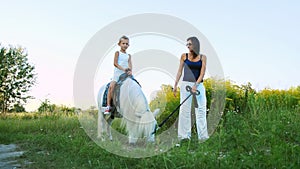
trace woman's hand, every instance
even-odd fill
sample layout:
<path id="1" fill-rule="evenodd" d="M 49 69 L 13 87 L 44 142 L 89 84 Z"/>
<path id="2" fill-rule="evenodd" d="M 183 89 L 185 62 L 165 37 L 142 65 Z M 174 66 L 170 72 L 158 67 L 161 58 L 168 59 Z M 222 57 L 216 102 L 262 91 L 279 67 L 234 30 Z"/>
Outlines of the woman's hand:
<path id="1" fill-rule="evenodd" d="M 193 85 L 192 90 L 193 93 L 196 93 L 197 89 L 197 85 Z"/>
<path id="2" fill-rule="evenodd" d="M 176 97 L 177 93 L 177 86 L 175 86 L 174 85 L 173 90 L 174 97 Z"/>

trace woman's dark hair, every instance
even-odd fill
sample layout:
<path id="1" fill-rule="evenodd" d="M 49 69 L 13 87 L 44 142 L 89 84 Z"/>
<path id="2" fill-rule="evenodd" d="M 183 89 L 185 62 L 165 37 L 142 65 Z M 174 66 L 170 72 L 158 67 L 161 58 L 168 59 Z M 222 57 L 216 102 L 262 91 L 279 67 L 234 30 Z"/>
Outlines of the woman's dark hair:
<path id="1" fill-rule="evenodd" d="M 193 56 L 194 58 L 198 56 L 199 53 L 200 55 L 200 42 L 197 37 L 190 37 L 186 40 L 189 41 L 189 39 L 192 43 L 193 49 L 192 48 Z"/>

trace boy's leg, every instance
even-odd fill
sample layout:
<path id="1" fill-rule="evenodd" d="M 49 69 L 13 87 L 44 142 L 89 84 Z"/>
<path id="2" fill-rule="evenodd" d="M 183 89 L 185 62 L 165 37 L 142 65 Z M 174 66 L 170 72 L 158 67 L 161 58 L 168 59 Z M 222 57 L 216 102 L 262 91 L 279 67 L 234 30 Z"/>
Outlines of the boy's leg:
<path id="1" fill-rule="evenodd" d="M 116 82 L 115 81 L 111 81 L 108 92 L 107 101 L 107 106 L 105 110 L 104 114 L 109 114 L 110 113 L 111 105 L 112 91 L 113 93 Z"/>

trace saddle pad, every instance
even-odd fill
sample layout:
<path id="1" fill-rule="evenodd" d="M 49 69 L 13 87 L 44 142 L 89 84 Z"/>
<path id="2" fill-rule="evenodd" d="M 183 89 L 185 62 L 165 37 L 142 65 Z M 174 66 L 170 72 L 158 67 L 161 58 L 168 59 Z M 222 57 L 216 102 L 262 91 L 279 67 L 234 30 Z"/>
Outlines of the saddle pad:
<path id="1" fill-rule="evenodd" d="M 107 105 L 107 99 L 108 91 L 110 84 L 111 83 L 108 83 L 105 88 L 105 90 L 103 96 L 102 107 L 106 107 Z"/>

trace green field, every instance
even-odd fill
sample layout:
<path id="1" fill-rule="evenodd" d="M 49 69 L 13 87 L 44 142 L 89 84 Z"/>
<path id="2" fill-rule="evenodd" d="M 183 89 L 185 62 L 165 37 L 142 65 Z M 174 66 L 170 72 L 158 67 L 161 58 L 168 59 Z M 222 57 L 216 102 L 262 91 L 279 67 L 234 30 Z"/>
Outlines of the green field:
<path id="1" fill-rule="evenodd" d="M 254 114 L 250 112 L 241 113 L 229 112 L 224 115 L 221 120 L 219 126 L 209 140 L 203 143 L 198 143 L 194 137 L 191 141 L 183 142 L 180 147 L 174 147 L 169 151 L 160 155 L 141 159 L 127 158 L 112 154 L 103 149 L 93 142 L 85 133 L 75 115 L 71 116 L 59 115 L 60 116 L 32 114 L 10 114 L 0 119 L 0 140 L 1 144 L 16 143 L 25 153 L 19 160 L 21 164 L 26 160 L 33 163 L 24 166 L 24 168 L 300 168 L 300 115 L 299 110 L 276 110 Z"/>
<path id="2" fill-rule="evenodd" d="M 226 102 L 223 115 L 210 139 L 202 143 L 197 142 L 194 129 L 191 141 L 183 141 L 180 147 L 173 147 L 168 151 L 155 156 L 143 158 L 129 158 L 116 155 L 98 146 L 87 134 L 75 113 L 70 113 L 59 110 L 55 112 L 15 113 L 0 114 L 0 144 L 17 144 L 20 150 L 25 152 L 21 157 L 17 159 L 23 168 L 110 168 L 205 168 L 280 168 L 300 168 L 300 86 L 286 90 L 279 90 L 265 89 L 258 92 L 252 89 L 250 85 L 238 86 L 226 81 Z M 159 123 L 179 104 L 179 99 L 172 96 L 171 86 L 164 85 L 162 89 L 161 97 L 157 97 L 149 106 L 157 107 L 156 103 L 165 101 L 167 106 L 157 119 Z M 84 122 L 89 126 L 94 135 L 97 129 L 96 125 L 97 110 L 90 110 L 87 117 L 91 119 Z M 210 94 L 215 91 L 224 92 L 213 87 L 207 79 L 206 83 L 208 106 L 216 103 Z M 158 133 L 169 127 L 176 120 L 177 114 L 175 114 Z M 113 128 L 123 132 L 118 126 L 118 121 L 113 122 Z M 112 146 L 119 144 L 115 141 L 105 141 Z M 156 144 L 152 145 L 159 147 L 158 138 Z M 214 111 L 210 110 L 208 116 Z"/>

